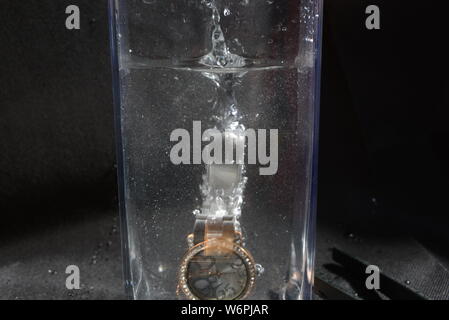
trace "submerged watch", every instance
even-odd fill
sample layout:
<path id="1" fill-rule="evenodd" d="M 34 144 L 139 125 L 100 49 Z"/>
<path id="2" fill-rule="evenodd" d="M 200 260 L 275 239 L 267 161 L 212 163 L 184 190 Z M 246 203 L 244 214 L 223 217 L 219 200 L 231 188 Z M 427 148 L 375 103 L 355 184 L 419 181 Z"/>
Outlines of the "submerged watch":
<path id="1" fill-rule="evenodd" d="M 190 300 L 238 300 L 246 298 L 250 293 L 255 284 L 255 280 L 258 271 L 252 256 L 244 247 L 244 242 L 238 219 L 240 215 L 233 212 L 236 193 L 242 192 L 239 188 L 243 180 L 242 174 L 243 166 L 235 164 L 229 165 L 211 165 L 207 167 L 206 181 L 209 189 L 209 198 L 204 200 L 202 211 L 196 215 L 193 233 L 187 237 L 189 249 L 183 258 L 180 265 L 178 291 Z"/>

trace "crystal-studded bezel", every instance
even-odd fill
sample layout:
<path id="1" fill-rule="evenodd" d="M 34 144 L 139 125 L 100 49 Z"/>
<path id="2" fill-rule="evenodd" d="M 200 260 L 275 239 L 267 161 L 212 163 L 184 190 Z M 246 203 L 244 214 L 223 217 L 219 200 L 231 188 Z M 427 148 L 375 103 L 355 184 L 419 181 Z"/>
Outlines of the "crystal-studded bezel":
<path id="1" fill-rule="evenodd" d="M 188 265 L 191 259 L 208 248 L 225 248 L 230 249 L 230 245 L 234 253 L 242 259 L 246 269 L 248 279 L 245 287 L 241 294 L 233 300 L 240 300 L 245 299 L 249 295 L 255 284 L 255 280 L 257 275 L 257 271 L 254 260 L 250 253 L 247 250 L 235 243 L 231 244 L 229 242 L 217 239 L 213 239 L 198 244 L 193 247 L 186 253 L 181 262 L 179 273 L 179 280 L 178 287 L 188 300 L 202 300 L 190 290 L 188 282 Z"/>

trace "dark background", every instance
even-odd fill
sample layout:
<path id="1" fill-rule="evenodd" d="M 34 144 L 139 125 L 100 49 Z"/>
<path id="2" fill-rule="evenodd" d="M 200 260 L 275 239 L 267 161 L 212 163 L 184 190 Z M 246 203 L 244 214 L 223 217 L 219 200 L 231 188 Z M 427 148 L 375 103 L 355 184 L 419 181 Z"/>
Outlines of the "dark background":
<path id="1" fill-rule="evenodd" d="M 449 299 L 448 205 L 449 177 L 448 120 L 449 94 L 446 7 L 442 1 L 367 1 L 355 0 L 335 1 L 325 0 L 319 180 L 317 273 L 351 294 L 361 294 L 344 273 L 335 272 L 328 249 L 336 245 L 353 255 L 380 266 L 385 273 L 432 299 Z M 106 1 L 31 0 L 27 1 L 1 0 L 0 5 L 0 211 L 0 299 L 120 299 L 125 297 L 121 277 L 121 261 L 117 219 L 115 147 Z M 68 292 L 65 288 L 65 267 L 72 263 L 81 268 L 82 291 Z M 81 8 L 81 30 L 70 31 L 65 28 L 65 8 L 72 3 Z M 381 8 L 381 30 L 370 31 L 365 28 L 365 8 L 372 3 Z"/>

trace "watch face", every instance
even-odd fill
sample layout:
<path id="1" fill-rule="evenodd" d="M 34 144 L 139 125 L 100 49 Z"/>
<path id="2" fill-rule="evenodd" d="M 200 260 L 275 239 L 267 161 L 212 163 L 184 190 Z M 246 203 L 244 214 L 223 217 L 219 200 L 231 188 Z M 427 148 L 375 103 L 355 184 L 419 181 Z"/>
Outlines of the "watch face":
<path id="1" fill-rule="evenodd" d="M 241 257 L 232 252 L 228 254 L 220 256 L 205 256 L 202 251 L 192 258 L 188 264 L 187 269 L 187 282 L 190 289 L 194 295 L 203 300 L 233 300 L 238 298 L 246 289 L 248 282 L 248 272 L 244 263 Z"/>
<path id="2" fill-rule="evenodd" d="M 237 245 L 233 248 L 222 251 L 222 254 L 205 255 L 207 251 L 204 244 L 200 244 L 192 249 L 184 259 L 181 268 L 181 276 L 180 283 L 182 289 L 189 299 L 212 300 L 231 300 L 242 299 L 247 295 L 254 284 L 255 274 L 254 264 L 250 255 L 243 249 Z"/>

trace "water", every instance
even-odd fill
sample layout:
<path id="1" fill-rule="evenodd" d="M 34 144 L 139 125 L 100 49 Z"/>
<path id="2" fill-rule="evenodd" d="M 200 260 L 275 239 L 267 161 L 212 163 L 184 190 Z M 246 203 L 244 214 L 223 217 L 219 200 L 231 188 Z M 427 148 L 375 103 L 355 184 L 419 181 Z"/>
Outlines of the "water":
<path id="1" fill-rule="evenodd" d="M 203 124 L 207 124 L 208 129 L 213 128 L 232 136 L 235 142 L 245 143 L 244 131 L 250 125 L 254 125 L 261 112 L 271 104 L 263 105 L 262 101 L 256 106 L 247 99 L 252 98 L 250 94 L 251 86 L 271 78 L 284 82 L 288 73 L 294 79 L 297 72 L 297 67 L 294 62 L 289 64 L 284 61 L 274 61 L 250 59 L 234 54 L 230 50 L 220 24 L 221 18 L 220 10 L 214 0 L 203 0 L 202 4 L 211 10 L 211 39 L 212 47 L 209 53 L 197 59 L 180 61 L 156 60 L 149 60 L 128 56 L 130 60 L 122 62 L 122 73 L 127 75 L 129 86 L 136 87 L 142 83 L 147 83 L 151 81 L 156 88 L 166 80 L 172 82 L 168 88 L 159 88 L 161 92 L 169 90 L 175 93 L 173 107 L 178 107 L 184 110 L 188 109 L 197 111 L 191 121 L 201 120 Z M 203 203 L 192 208 L 194 215 L 202 213 L 212 216 L 219 216 L 230 214 L 239 219 L 242 212 L 241 208 L 244 201 L 244 193 L 248 180 L 246 173 L 246 166 L 240 163 L 236 169 L 240 172 L 239 178 L 228 191 L 211 186 L 206 166 L 199 189 Z M 161 123 L 172 122 L 173 118 L 163 118 Z M 232 13 L 226 8 L 223 13 L 226 17 Z M 185 115 L 184 123 L 189 127 L 188 115 Z M 265 115 L 269 115 L 272 110 L 266 110 Z M 162 140 L 157 144 L 166 144 Z M 184 80 L 188 80 L 187 88 Z M 261 100 L 259 96 L 253 100 Z M 142 118 L 148 117 L 142 114 Z"/>

